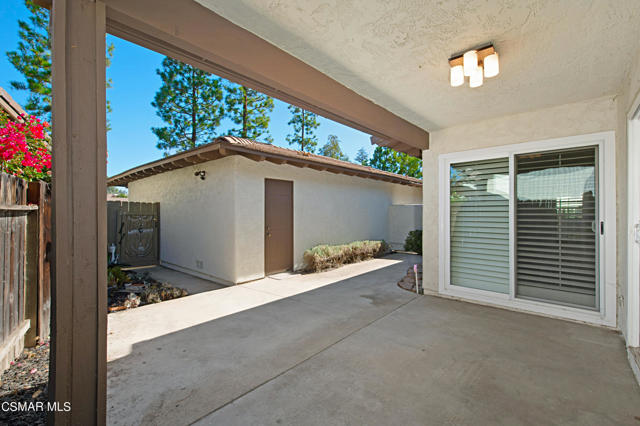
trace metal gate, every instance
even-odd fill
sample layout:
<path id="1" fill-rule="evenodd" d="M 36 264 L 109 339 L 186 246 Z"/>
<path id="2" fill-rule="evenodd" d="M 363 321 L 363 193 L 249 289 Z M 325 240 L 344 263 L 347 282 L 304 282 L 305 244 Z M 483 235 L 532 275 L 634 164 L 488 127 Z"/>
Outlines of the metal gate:
<path id="1" fill-rule="evenodd" d="M 153 265 L 159 263 L 159 203 L 145 203 L 121 201 L 107 201 L 108 227 L 108 242 L 111 264 L 114 260 L 119 264 L 133 266 Z"/>

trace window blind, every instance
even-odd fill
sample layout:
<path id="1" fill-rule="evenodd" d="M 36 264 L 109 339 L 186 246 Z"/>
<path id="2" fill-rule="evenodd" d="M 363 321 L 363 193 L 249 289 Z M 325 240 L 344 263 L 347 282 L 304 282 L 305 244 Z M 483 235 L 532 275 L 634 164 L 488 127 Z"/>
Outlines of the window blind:
<path id="1" fill-rule="evenodd" d="M 515 156 L 516 178 L 516 294 L 521 297 L 592 308 L 597 308 L 597 238 L 599 227 L 597 216 L 596 170 L 597 147 L 520 155 Z"/>
<path id="2" fill-rule="evenodd" d="M 496 159 L 452 164 L 450 170 L 450 284 L 452 285 L 504 293 L 509 293 L 509 158 Z"/>

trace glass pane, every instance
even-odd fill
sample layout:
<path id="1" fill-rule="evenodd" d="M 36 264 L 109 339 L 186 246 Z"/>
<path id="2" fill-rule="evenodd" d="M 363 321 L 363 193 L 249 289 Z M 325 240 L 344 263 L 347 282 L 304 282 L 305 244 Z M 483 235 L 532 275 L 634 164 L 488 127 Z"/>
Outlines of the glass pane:
<path id="1" fill-rule="evenodd" d="M 451 285 L 509 294 L 509 158 L 502 158 L 489 160 L 452 164 L 450 170 L 450 281 Z"/>
<path id="2" fill-rule="evenodd" d="M 597 216 L 597 147 L 520 155 L 515 157 L 517 202 L 516 211 L 516 294 L 520 297 L 582 307 L 597 308 L 597 239 L 599 227 Z"/>

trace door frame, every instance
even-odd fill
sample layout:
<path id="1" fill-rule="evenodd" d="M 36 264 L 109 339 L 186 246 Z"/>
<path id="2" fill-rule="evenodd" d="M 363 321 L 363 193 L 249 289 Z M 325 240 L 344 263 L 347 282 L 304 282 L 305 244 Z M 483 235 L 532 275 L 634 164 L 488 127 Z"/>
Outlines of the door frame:
<path id="1" fill-rule="evenodd" d="M 529 142 L 439 155 L 439 293 L 449 296 L 514 309 L 613 327 L 616 325 L 616 237 L 615 168 L 615 131 L 604 132 Z M 516 182 L 512 173 L 515 154 L 592 146 L 598 146 L 599 219 L 604 222 L 605 233 L 599 238 L 599 311 L 590 310 L 518 298 L 515 295 L 515 203 L 512 195 L 509 200 L 510 276 L 510 294 L 504 294 L 450 285 L 449 270 L 450 257 L 449 246 L 450 225 L 449 220 L 449 197 L 450 167 L 451 163 L 508 157 L 510 162 L 510 195 L 514 192 Z M 606 188 L 614 188 L 607 192 Z"/>
<path id="2" fill-rule="evenodd" d="M 263 219 L 264 223 L 263 230 L 263 236 L 264 242 L 263 246 L 264 250 L 264 275 L 266 276 L 288 271 L 288 269 L 281 271 L 267 272 L 267 248 L 266 229 L 267 225 L 266 220 L 267 198 L 267 181 L 279 181 L 291 183 L 291 259 L 290 259 L 292 271 L 295 267 L 295 224 L 295 211 L 294 184 L 293 180 L 264 177 L 264 214 Z"/>
<path id="3" fill-rule="evenodd" d="M 640 347 L 640 245 L 635 239 L 635 225 L 640 223 L 640 171 L 637 166 L 640 162 L 640 92 L 633 103 L 627 116 L 627 187 L 628 192 L 627 196 L 628 204 L 627 259 L 626 328 L 624 332 L 628 347 Z"/>

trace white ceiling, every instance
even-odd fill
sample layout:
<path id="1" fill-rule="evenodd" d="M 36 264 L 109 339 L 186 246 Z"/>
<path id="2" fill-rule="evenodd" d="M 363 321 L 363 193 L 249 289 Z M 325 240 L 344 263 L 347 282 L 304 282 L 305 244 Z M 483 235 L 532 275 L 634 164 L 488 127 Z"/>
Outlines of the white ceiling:
<path id="1" fill-rule="evenodd" d="M 640 0 L 331 0 L 195 0 L 213 11 L 279 47 L 396 114 L 430 131 L 459 124 L 617 93 L 640 45 Z M 451 55 L 492 41 L 500 55 L 501 72 L 498 77 L 486 80 L 481 88 L 450 88 L 448 59 Z"/>

